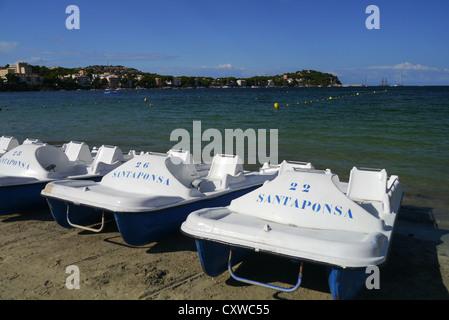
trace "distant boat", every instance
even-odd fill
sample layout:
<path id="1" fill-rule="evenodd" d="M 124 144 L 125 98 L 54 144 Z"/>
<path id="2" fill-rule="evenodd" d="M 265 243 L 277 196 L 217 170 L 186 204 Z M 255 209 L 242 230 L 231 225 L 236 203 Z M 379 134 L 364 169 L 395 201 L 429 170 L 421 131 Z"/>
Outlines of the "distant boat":
<path id="1" fill-rule="evenodd" d="M 402 87 L 403 86 L 402 79 L 402 71 L 400 74 L 400 82 L 399 83 L 394 85 L 394 87 Z"/>
<path id="2" fill-rule="evenodd" d="M 388 79 L 386 78 L 382 78 L 382 80 L 381 84 L 378 85 L 381 87 L 389 87 L 390 85 L 388 83 Z"/>
<path id="3" fill-rule="evenodd" d="M 118 89 L 114 90 L 107 90 L 103 93 L 106 94 L 115 94 L 120 93 L 120 90 L 122 89 Z"/>

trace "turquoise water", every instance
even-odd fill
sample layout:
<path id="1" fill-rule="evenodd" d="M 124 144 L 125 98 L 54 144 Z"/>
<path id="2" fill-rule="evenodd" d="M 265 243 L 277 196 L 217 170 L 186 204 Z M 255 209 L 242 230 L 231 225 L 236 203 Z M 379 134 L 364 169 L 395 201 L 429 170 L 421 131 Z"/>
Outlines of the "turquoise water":
<path id="1" fill-rule="evenodd" d="M 84 141 L 92 147 L 103 144 L 118 145 L 125 151 L 130 149 L 165 152 L 178 142 L 169 140 L 173 129 L 184 128 L 192 134 L 193 121 L 201 121 L 202 132 L 210 128 L 216 128 L 225 136 L 225 129 L 278 129 L 278 159 L 310 161 L 319 169 L 331 168 L 342 180 L 346 179 L 353 165 L 386 168 L 388 173 L 399 175 L 406 193 L 403 204 L 432 209 L 435 215 L 449 216 L 448 206 L 449 150 L 449 87 L 368 87 L 364 88 L 294 88 L 139 90 L 123 91 L 117 94 L 105 94 L 101 91 L 24 92 L 0 93 L 0 135 L 13 135 L 21 141 L 27 138 L 38 138 L 45 142 L 58 144 L 72 140 Z M 273 108 L 275 102 L 279 103 L 280 109 Z M 204 140 L 202 147 L 210 143 Z"/>

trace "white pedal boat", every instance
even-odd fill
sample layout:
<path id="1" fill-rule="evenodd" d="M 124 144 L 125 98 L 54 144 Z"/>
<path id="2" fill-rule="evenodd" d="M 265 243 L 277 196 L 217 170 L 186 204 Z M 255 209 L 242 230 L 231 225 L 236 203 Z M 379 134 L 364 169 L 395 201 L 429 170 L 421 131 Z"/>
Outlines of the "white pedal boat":
<path id="1" fill-rule="evenodd" d="M 365 271 L 368 266 L 379 266 L 386 262 L 396 218 L 401 203 L 403 192 L 397 175 L 387 178 L 386 170 L 355 168 L 351 170 L 349 183 L 340 182 L 338 176 L 329 170 L 316 170 L 304 164 L 284 161 L 281 165 L 279 176 L 250 193 L 232 201 L 228 207 L 202 209 L 191 213 L 181 227 L 183 233 L 196 239 L 201 264 L 205 273 L 211 276 L 216 276 L 228 269 L 232 277 L 240 281 L 270 287 L 277 290 L 292 291 L 299 287 L 302 275 L 298 275 L 298 282 L 293 288 L 283 288 L 240 278 L 232 270 L 232 266 L 243 260 L 245 255 L 253 251 L 283 256 L 299 261 L 306 261 L 327 265 L 330 289 L 334 299 L 352 299 L 364 284 L 367 276 Z"/>
<path id="2" fill-rule="evenodd" d="M 102 145 L 93 157 L 88 145 L 83 142 L 73 141 L 64 145 L 64 149 L 55 146 L 43 143 L 38 140 L 31 140 L 27 139 L 24 143 L 13 148 L 0 157 L 0 214 L 14 213 L 32 209 L 45 208 L 46 204 L 40 193 L 48 182 L 64 179 L 97 179 L 126 161 L 119 147 Z"/>
<path id="3" fill-rule="evenodd" d="M 53 216 L 60 225 L 67 228 L 75 227 L 97 232 L 103 230 L 105 215 L 114 216 L 121 236 L 129 245 L 141 245 L 154 241 L 167 234 L 178 231 L 181 224 L 190 212 L 206 207 L 222 206 L 227 205 L 234 199 L 261 186 L 265 181 L 276 178 L 279 167 L 266 165 L 257 172 L 244 171 L 239 156 L 216 155 L 211 164 L 201 171 L 202 165 L 194 164 L 190 152 L 171 150 L 167 153 L 149 153 L 138 156 L 103 177 L 100 182 L 86 181 L 58 181 L 49 183 L 41 193 L 47 199 Z M 101 226 L 95 228 L 87 226 L 101 221 Z"/>

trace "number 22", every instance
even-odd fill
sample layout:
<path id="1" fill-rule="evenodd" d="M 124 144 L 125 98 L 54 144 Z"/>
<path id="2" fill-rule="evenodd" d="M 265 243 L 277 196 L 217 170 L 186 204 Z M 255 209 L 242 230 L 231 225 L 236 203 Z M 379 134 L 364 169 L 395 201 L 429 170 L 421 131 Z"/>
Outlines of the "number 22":
<path id="1" fill-rule="evenodd" d="M 309 192 L 309 191 L 311 187 L 309 184 L 304 184 L 301 191 L 304 192 Z M 298 186 L 298 183 L 294 182 L 292 183 L 291 184 L 289 190 L 297 191 L 296 190 Z"/>

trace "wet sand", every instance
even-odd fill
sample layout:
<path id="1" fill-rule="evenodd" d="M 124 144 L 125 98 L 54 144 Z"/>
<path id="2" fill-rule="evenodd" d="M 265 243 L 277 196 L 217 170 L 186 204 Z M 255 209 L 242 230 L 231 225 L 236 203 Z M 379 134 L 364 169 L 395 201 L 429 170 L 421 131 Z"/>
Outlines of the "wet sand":
<path id="1" fill-rule="evenodd" d="M 90 300 L 106 299 L 111 300 L 237 300 L 332 300 L 323 267 L 312 264 L 304 264 L 302 287 L 292 293 L 283 293 L 237 282 L 226 272 L 215 278 L 205 275 L 201 268 L 193 239 L 177 233 L 145 246 L 131 247 L 125 243 L 118 232 L 114 222 L 107 223 L 102 233 L 96 233 L 60 227 L 52 218 L 48 210 L 0 216 L 0 300 L 67 300 L 71 299 Z M 403 205 L 397 222 L 388 263 L 380 269 L 380 289 L 363 289 L 356 298 L 365 300 L 392 299 L 449 299 L 449 230 L 438 228 L 432 220 L 431 211 L 411 205 Z M 298 265 L 284 259 L 259 254 L 235 267 L 235 272 L 244 277 L 250 277 L 284 286 L 293 286 L 297 277 Z M 66 266 L 74 265 L 79 268 L 80 288 L 71 290 L 66 287 L 66 280 L 71 274 L 66 272 Z"/>

